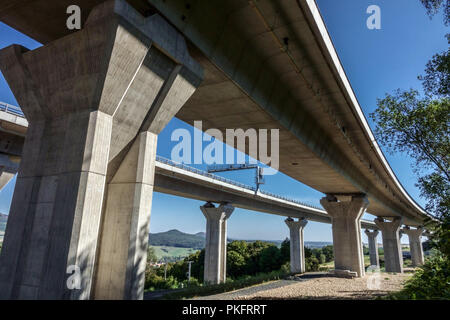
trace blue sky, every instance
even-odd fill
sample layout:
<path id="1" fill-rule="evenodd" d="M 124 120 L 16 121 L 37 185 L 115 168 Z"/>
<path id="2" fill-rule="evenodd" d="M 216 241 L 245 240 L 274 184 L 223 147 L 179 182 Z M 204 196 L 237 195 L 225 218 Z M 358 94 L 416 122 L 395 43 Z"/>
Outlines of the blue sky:
<path id="1" fill-rule="evenodd" d="M 345 70 L 366 117 L 376 109 L 376 99 L 398 88 L 406 89 L 411 88 L 422 89 L 416 75 L 423 73 L 426 62 L 436 53 L 448 49 L 445 35 L 449 31 L 443 24 L 441 14 L 430 20 L 419 0 L 316 0 Z M 191 233 L 205 230 L 205 220 L 199 208 L 202 202 L 156 193 L 153 199 L 151 222 L 151 232 L 158 232 L 175 229 Z M 228 237 L 239 239 L 262 239 L 266 240 L 283 239 L 288 236 L 288 230 L 282 217 L 236 209 L 230 219 L 228 225 Z M 278 172 L 276 176 L 268 176 L 262 189 L 317 205 L 322 194 Z M 391 155 L 385 152 L 386 157 L 397 176 L 410 195 L 423 206 L 425 202 L 420 198 L 418 189 L 414 186 L 416 179 L 411 167 L 412 160 L 403 154 Z M 192 132 L 192 127 L 174 118 L 158 137 L 158 154 L 165 157 L 170 157 L 170 153 L 176 142 L 171 141 L 171 133 L 178 128 L 186 128 Z M 38 47 L 39 43 L 0 23 L 0 49 L 16 42 L 30 49 Z M 332 241 L 331 225 L 310 222 L 305 229 L 305 241 Z M 366 21 L 369 16 L 366 12 L 367 7 L 374 4 L 381 8 L 381 30 L 369 30 L 366 26 Z M 8 213 L 14 187 L 14 179 L 0 193 L 0 212 Z M 2 75 L 0 73 L 0 101 L 17 104 L 15 99 Z M 253 172 L 225 173 L 224 176 L 253 185 Z M 373 216 L 366 214 L 364 218 L 373 220 Z M 363 242 L 368 241 L 363 233 Z M 401 240 L 406 243 L 406 236 Z"/>

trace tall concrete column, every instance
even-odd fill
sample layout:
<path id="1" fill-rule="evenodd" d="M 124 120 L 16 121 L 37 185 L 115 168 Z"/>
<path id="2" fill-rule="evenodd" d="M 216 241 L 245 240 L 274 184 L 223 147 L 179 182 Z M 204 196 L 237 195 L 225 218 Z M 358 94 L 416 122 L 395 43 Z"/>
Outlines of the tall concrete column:
<path id="1" fill-rule="evenodd" d="M 367 229 L 364 231 L 368 238 L 369 249 L 370 259 L 370 265 L 373 266 L 379 267 L 379 256 L 378 247 L 377 236 L 379 232 L 379 231 L 375 230 L 371 231 Z"/>
<path id="2" fill-rule="evenodd" d="M 308 221 L 304 218 L 296 221 L 291 218 L 287 218 L 285 222 L 289 228 L 290 232 L 290 268 L 292 273 L 305 273 L 305 265 L 304 242 L 304 238 L 303 236 L 304 232 L 304 228 Z"/>
<path id="3" fill-rule="evenodd" d="M 321 199 L 321 203 L 324 208 L 331 217 L 332 221 L 333 244 L 335 264 L 335 269 L 334 273 L 339 276 L 356 276 L 361 277 L 365 275 L 363 252 L 362 252 L 361 229 L 360 220 L 369 203 L 366 195 L 340 196 L 337 197 L 329 195 Z"/>
<path id="4" fill-rule="evenodd" d="M 424 261 L 423 249 L 421 241 L 421 238 L 423 233 L 423 229 L 424 228 L 420 227 L 416 229 L 411 229 L 408 227 L 404 227 L 406 228 L 401 229 L 402 232 L 408 235 L 409 241 L 411 258 L 413 267 L 414 266 L 418 266 L 423 265 Z"/>
<path id="5" fill-rule="evenodd" d="M 380 217 L 374 220 L 376 224 L 382 232 L 383 247 L 385 264 L 385 272 L 392 272 L 403 273 L 403 259 L 400 241 L 399 234 L 400 227 L 402 223 L 402 218 L 398 217 L 393 218 L 393 221 L 386 221 Z"/>
<path id="6" fill-rule="evenodd" d="M 222 204 L 216 207 L 212 203 L 208 202 L 200 208 L 206 219 L 206 233 L 205 252 L 204 275 L 204 282 L 210 284 L 216 284 L 225 282 L 226 278 L 226 259 L 227 237 L 227 220 L 231 215 L 234 209 L 235 208 L 228 204 Z"/>
<path id="7" fill-rule="evenodd" d="M 144 18 L 123 0 L 109 0 L 92 9 L 83 29 L 31 51 L 15 44 L 0 51 L 0 67 L 29 123 L 6 232 L 0 258 L 0 299 L 75 299 L 106 298 L 133 299 L 142 297 L 157 135 L 178 111 L 199 85 L 202 75 L 201 67 L 189 56 L 183 37 L 157 14 Z"/>

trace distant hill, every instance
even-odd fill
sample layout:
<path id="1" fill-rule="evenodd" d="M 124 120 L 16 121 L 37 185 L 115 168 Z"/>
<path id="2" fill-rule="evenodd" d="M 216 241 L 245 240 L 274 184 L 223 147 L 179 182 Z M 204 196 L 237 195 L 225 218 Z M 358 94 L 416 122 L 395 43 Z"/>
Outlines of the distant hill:
<path id="1" fill-rule="evenodd" d="M 166 232 L 156 233 L 149 233 L 149 244 L 153 246 L 166 246 L 187 248 L 202 249 L 205 245 L 205 237 L 203 233 L 201 235 L 197 234 L 188 234 L 174 229 Z"/>
<path id="2" fill-rule="evenodd" d="M 166 232 L 156 233 L 150 233 L 149 238 L 149 244 L 153 246 L 164 246 L 186 248 L 203 249 L 205 245 L 205 232 L 200 232 L 193 234 L 184 233 L 178 230 L 174 229 Z M 304 246 L 311 248 L 319 248 L 333 244 L 330 242 L 306 241 Z M 279 247 L 283 241 L 279 240 L 262 240 L 265 242 L 272 243 Z M 257 240 L 243 240 L 250 243 Z M 228 243 L 229 242 L 239 239 L 228 239 Z"/>

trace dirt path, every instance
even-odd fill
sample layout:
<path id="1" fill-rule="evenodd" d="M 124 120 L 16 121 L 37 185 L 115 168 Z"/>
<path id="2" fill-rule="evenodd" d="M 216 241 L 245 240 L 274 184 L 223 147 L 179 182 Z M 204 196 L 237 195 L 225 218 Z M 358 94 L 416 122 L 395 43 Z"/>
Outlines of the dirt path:
<path id="1" fill-rule="evenodd" d="M 383 296 L 391 292 L 400 290 L 407 279 L 413 275 L 411 273 L 397 274 L 380 273 L 376 275 L 370 274 L 362 278 L 348 279 L 333 277 L 325 274 L 312 276 L 308 274 L 303 275 L 300 281 L 290 280 L 282 280 L 238 290 L 233 292 L 197 298 L 203 300 L 215 299 L 222 300 L 237 300 L 260 299 L 276 300 L 281 299 L 373 299 L 378 296 Z"/>

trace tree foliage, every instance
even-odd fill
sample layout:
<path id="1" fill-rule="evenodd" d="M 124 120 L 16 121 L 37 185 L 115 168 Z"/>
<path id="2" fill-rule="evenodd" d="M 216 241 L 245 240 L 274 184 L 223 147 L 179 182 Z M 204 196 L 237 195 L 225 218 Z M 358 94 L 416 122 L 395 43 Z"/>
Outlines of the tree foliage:
<path id="1" fill-rule="evenodd" d="M 450 22 L 450 0 L 420 0 L 426 9 L 427 10 L 427 14 L 431 17 L 437 13 L 441 8 L 443 8 L 444 14 L 444 22 L 447 26 Z"/>
<path id="2" fill-rule="evenodd" d="M 378 107 L 371 117 L 376 124 L 375 133 L 377 138 L 391 153 L 404 152 L 416 160 L 415 172 L 423 175 L 423 168 L 433 171 L 420 177 L 417 184 L 421 191 L 423 196 L 428 199 L 427 209 L 440 217 L 448 215 L 450 192 L 450 144 L 449 140 L 450 134 L 449 128 L 450 114 L 450 98 L 433 99 L 429 97 L 420 97 L 418 91 L 414 90 L 404 91 L 398 90 L 393 94 L 386 94 L 385 99 L 378 99 Z"/>
<path id="3" fill-rule="evenodd" d="M 279 248 L 272 243 L 260 241 L 249 242 L 243 241 L 233 241 L 227 244 L 227 277 L 234 279 L 250 276 L 256 276 L 261 274 L 279 270 L 288 272 L 290 260 L 290 240 L 284 240 Z M 146 288 L 165 289 L 173 288 L 182 283 L 187 279 L 188 265 L 187 261 L 192 261 L 191 268 L 191 278 L 195 281 L 203 279 L 204 271 L 204 259 L 205 249 L 196 252 L 190 255 L 181 261 L 167 264 L 167 284 L 164 284 L 164 273 L 165 267 L 153 268 L 147 267 L 146 276 Z M 324 263 L 333 260 L 333 246 L 327 246 L 321 249 L 313 249 L 305 248 L 305 265 L 307 271 L 318 271 L 320 263 Z"/>

